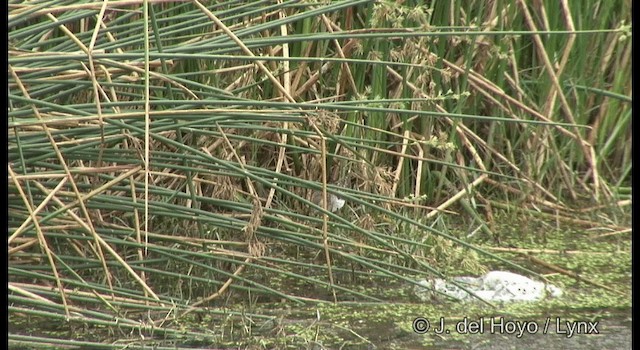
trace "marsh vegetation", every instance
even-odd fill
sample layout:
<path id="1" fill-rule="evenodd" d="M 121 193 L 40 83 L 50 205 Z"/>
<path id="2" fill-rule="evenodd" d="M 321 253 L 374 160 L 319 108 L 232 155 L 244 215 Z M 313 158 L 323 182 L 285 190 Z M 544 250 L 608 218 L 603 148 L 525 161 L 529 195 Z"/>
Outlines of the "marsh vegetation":
<path id="1" fill-rule="evenodd" d="M 252 349 L 346 348 L 436 346 L 442 338 L 412 334 L 411 321 L 417 316 L 448 319 L 502 315 L 539 320 L 546 311 L 572 319 L 627 318 L 631 303 L 631 48 L 630 1 L 527 2 L 523 1 L 410 1 L 258 2 L 165 1 L 65 2 L 48 0 L 36 2 L 9 1 L 8 122 L 8 167 L 9 341 L 11 346 L 123 348 L 229 347 Z M 570 297 L 531 305 L 466 305 L 440 300 L 428 306 L 411 293 L 417 279 L 481 274 L 492 269 L 508 270 L 560 285 Z"/>

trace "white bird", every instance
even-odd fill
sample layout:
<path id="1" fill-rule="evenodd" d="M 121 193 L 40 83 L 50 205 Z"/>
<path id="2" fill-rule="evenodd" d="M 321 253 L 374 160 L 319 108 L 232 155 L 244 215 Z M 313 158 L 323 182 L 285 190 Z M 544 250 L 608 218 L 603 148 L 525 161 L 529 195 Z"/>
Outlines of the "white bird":
<path id="1" fill-rule="evenodd" d="M 330 212 L 334 212 L 342 208 L 345 204 L 345 200 L 340 198 L 333 194 L 327 192 L 327 208 Z M 323 196 L 322 192 L 318 191 L 314 191 L 311 197 L 311 201 L 318 206 L 323 207 Z"/>

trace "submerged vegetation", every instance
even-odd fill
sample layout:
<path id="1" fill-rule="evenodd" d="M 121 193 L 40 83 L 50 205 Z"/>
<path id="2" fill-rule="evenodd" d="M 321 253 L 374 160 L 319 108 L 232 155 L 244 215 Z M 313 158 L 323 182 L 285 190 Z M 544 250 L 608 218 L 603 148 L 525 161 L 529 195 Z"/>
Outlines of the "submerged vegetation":
<path id="1" fill-rule="evenodd" d="M 354 317 L 364 304 L 381 311 L 392 302 L 423 307 L 411 292 L 417 279 L 479 274 L 497 268 L 548 279 L 575 290 L 577 309 L 595 306 L 628 310 L 630 303 L 631 110 L 631 1 L 584 1 L 544 3 L 519 1 L 410 1 L 258 2 L 163 1 L 68 2 L 48 0 L 36 2 L 9 1 L 8 222 L 10 344 L 30 346 L 189 347 L 220 345 L 250 348 L 298 348 L 323 343 L 366 345 L 372 342 L 352 322 L 324 316 L 343 306 Z M 410 314 L 396 307 L 397 315 L 367 318 L 382 329 Z M 345 206 L 335 211 L 317 197 L 344 199 Z M 292 310 L 317 314 L 315 321 L 300 321 Z M 616 269 L 604 268 L 614 260 Z"/>

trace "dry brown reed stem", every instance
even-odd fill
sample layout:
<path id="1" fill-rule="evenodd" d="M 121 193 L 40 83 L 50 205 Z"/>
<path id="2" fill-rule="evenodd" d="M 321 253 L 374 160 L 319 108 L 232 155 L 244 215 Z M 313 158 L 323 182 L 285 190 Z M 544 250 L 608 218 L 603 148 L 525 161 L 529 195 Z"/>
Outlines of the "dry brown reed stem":
<path id="1" fill-rule="evenodd" d="M 487 179 L 488 175 L 486 174 L 482 174 L 475 180 L 464 189 L 461 190 L 442 204 L 432 211 L 426 214 L 426 218 L 428 219 L 433 217 L 457 201 L 465 196 L 467 196 L 471 193 L 473 189 L 479 185 L 485 180 Z"/>
<path id="2" fill-rule="evenodd" d="M 29 239 L 25 242 L 19 245 L 14 247 L 10 247 L 8 250 L 8 255 L 10 260 L 12 255 L 19 252 L 23 252 L 31 247 L 36 244 L 38 244 L 38 239 L 36 238 L 32 238 L 34 239 Z M 25 240 L 21 239 L 15 243 L 20 243 L 20 242 Z"/>
<path id="3" fill-rule="evenodd" d="M 518 108 L 542 121 L 552 124 L 554 124 L 552 120 L 534 110 L 525 104 L 510 96 L 492 82 L 472 71 L 468 71 L 461 67 L 443 58 L 442 62 L 448 67 L 460 74 L 466 74 L 470 84 L 477 91 L 482 93 L 486 96 L 490 92 L 498 96 Z M 560 125 L 551 125 L 565 135 L 577 140 L 579 140 L 578 136 Z M 511 111 L 509 111 L 505 106 L 504 112 L 508 115 L 512 116 L 515 120 L 521 120 Z"/>
<path id="4" fill-rule="evenodd" d="M 86 9 L 99 10 L 101 6 L 101 3 L 97 3 L 75 4 L 71 5 L 51 6 L 25 14 L 26 12 L 40 6 L 38 5 L 29 3 L 19 4 L 12 4 L 9 6 L 11 9 L 11 13 L 8 18 L 11 19 L 20 17 L 26 19 L 26 18 L 35 17 L 48 14 L 49 13 L 54 13 L 72 11 Z M 138 6 L 144 1 L 140 0 L 117 0 L 108 2 L 111 10 L 116 11 L 122 7 L 126 8 L 132 6 Z M 151 4 L 166 3 L 185 2 L 189 0 L 147 0 Z M 22 8 L 24 11 L 17 10 L 17 8 Z"/>
<path id="5" fill-rule="evenodd" d="M 232 246 L 240 248 L 246 247 L 249 243 L 240 241 L 230 241 L 213 239 L 182 236 L 169 235 L 152 232 L 144 232 L 149 237 L 162 241 L 177 242 L 191 246 L 193 248 L 202 248 L 203 245 L 210 246 Z M 248 254 L 237 251 L 218 248 L 209 248 L 208 252 L 215 255 L 222 255 L 232 257 L 246 258 L 250 256 Z M 104 223 L 104 226 L 119 230 L 125 230 L 130 229 L 129 227 L 111 223 Z"/>
<path id="6" fill-rule="evenodd" d="M 457 130 L 459 135 L 461 134 L 460 130 L 463 130 L 465 134 L 471 137 L 489 151 L 516 171 L 521 178 L 534 186 L 550 198 L 556 201 L 559 200 L 542 186 L 536 182 L 530 179 L 516 166 L 503 155 L 487 145 L 486 142 L 462 124 L 457 124 L 456 127 L 461 129 Z M 410 82 L 406 82 L 407 86 L 413 90 L 417 94 L 428 99 L 428 96 L 419 88 Z M 387 66 L 387 71 L 391 73 L 396 78 L 402 80 L 404 79 L 399 73 Z M 439 112 L 446 113 L 446 112 L 440 105 L 435 105 Z M 443 59 L 443 62 L 448 63 L 456 67 L 460 72 L 464 73 L 463 69 L 458 67 Z M 454 123 L 448 118 L 444 118 L 451 126 Z M 470 72 L 469 76 L 470 82 L 473 85 L 471 81 L 473 72 Z M 508 96 L 502 92 L 501 93 L 506 97 Z M 484 164 L 481 161 L 477 164 Z M 538 113 L 532 110 L 530 110 L 534 113 Z M 568 134 L 570 132 L 565 129 Z M 500 88 L 495 87 L 500 91 Z M 524 105 L 521 106 L 528 108 Z"/>
<path id="7" fill-rule="evenodd" d="M 398 160 L 394 174 L 392 189 L 391 193 L 395 195 L 397 193 L 397 189 L 399 181 L 401 174 L 401 170 L 403 167 L 404 161 L 406 157 L 409 142 L 410 130 L 405 130 L 402 140 L 402 146 L 398 158 Z M 420 178 L 419 173 L 417 178 Z"/>
<path id="8" fill-rule="evenodd" d="M 247 224 L 243 227 L 243 231 L 245 234 L 246 241 L 249 243 L 248 248 L 249 255 L 259 257 L 263 255 L 266 249 L 265 245 L 258 240 L 255 233 L 261 225 L 263 214 L 263 210 L 260 198 L 253 185 L 253 182 L 247 177 L 245 177 L 245 182 L 252 198 L 253 208 L 251 217 Z M 229 150 L 242 170 L 247 173 L 247 171 L 244 165 L 244 160 L 239 157 L 232 144 L 219 124 L 216 121 L 216 127 L 224 139 Z"/>
<path id="9" fill-rule="evenodd" d="M 70 169 L 73 174 L 92 174 L 105 173 L 118 172 L 122 170 L 127 170 L 131 169 L 135 167 L 135 165 L 114 165 L 112 166 L 92 167 L 88 167 L 84 166 L 71 168 Z M 30 174 L 16 174 L 16 179 L 18 180 L 53 179 L 66 179 L 67 175 L 65 174 L 55 174 L 35 173 Z"/>
<path id="10" fill-rule="evenodd" d="M 573 177 L 567 169 L 570 169 L 562 158 L 557 160 L 562 163 L 562 166 L 558 167 L 559 172 L 562 174 L 561 179 L 567 184 L 566 189 L 573 200 L 577 200 L 577 194 L 570 182 Z M 575 39 L 576 34 L 571 34 L 568 41 L 563 50 L 563 55 L 560 60 L 560 64 L 556 66 L 557 70 L 556 74 L 560 76 L 566 64 Z M 550 119 L 551 118 L 558 92 L 555 86 L 552 85 L 550 95 L 547 99 L 542 113 Z M 549 137 L 546 129 L 543 136 L 538 140 L 542 142 L 542 147 L 538 148 L 537 155 L 538 159 L 537 163 L 539 164 L 543 162 L 546 156 L 541 153 L 550 147 L 546 139 Z M 549 31 L 549 24 L 543 6 L 538 6 L 538 9 L 541 10 L 540 14 L 545 31 Z M 570 30 L 575 30 L 569 14 L 567 19 L 565 17 L 565 21 Z M 577 182 L 588 192 L 591 190 L 578 177 Z M 565 14 L 568 10 L 566 2 L 562 3 Z"/>
<path id="11" fill-rule="evenodd" d="M 417 164 L 416 173 L 416 181 L 414 191 L 414 197 L 418 198 L 419 197 L 421 196 L 422 187 L 422 183 L 421 183 L 423 176 L 422 177 L 425 162 L 422 160 L 418 160 Z M 418 155 L 420 159 L 424 158 L 424 154 L 425 146 L 421 144 L 417 144 L 416 146 L 418 149 Z"/>
<path id="12" fill-rule="evenodd" d="M 600 209 L 607 208 L 613 206 L 610 204 L 602 204 L 604 205 L 599 205 L 575 210 L 576 212 L 580 212 L 584 213 L 585 212 L 589 212 Z M 615 203 L 616 207 L 620 208 L 624 207 L 629 206 L 632 204 L 632 200 L 621 200 Z"/>
<path id="13" fill-rule="evenodd" d="M 53 81 L 56 80 L 82 80 L 91 78 L 91 74 L 95 74 L 96 78 L 103 77 L 118 76 L 123 74 L 127 74 L 131 71 L 123 68 L 106 67 L 103 69 L 97 70 L 93 72 L 85 70 L 66 70 L 62 71 L 54 77 L 47 78 L 43 78 L 42 81 L 49 80 Z M 43 70 L 42 68 L 35 68 L 15 67 L 15 70 L 19 75 L 31 73 L 36 71 Z M 49 55 L 45 53 L 28 53 L 17 52 L 9 54 L 13 57 L 21 57 L 35 55 L 45 57 Z M 150 67 L 155 68 L 162 67 L 163 62 L 159 60 L 153 60 L 149 62 Z M 130 62 L 130 67 L 136 67 L 143 66 L 144 62 Z M 174 66 L 173 60 L 168 59 L 165 61 L 168 66 Z M 92 53 L 100 53 L 98 49 Z M 8 86 L 11 87 L 13 83 Z"/>
<path id="14" fill-rule="evenodd" d="M 553 83 L 555 91 L 559 95 L 562 104 L 562 108 L 568 119 L 572 124 L 576 125 L 576 123 L 571 110 L 559 84 L 558 76 L 554 70 L 550 60 L 546 53 L 546 51 L 540 35 L 535 33 L 539 31 L 535 24 L 531 14 L 528 9 L 527 5 L 523 0 L 518 0 L 518 4 L 519 4 L 525 19 L 525 22 L 532 32 L 533 41 L 537 48 L 536 53 L 537 51 L 539 57 L 543 62 L 546 70 Z M 575 136 L 578 141 L 583 141 L 579 134 L 579 130 L 576 130 Z M 547 114 L 546 118 L 551 120 L 551 116 Z"/>
<path id="15" fill-rule="evenodd" d="M 584 277 L 579 274 L 562 268 L 556 265 L 547 262 L 537 258 L 529 254 L 521 254 L 533 263 L 544 267 L 559 273 L 594 286 L 616 293 L 620 295 L 626 295 L 626 293 L 612 288 L 608 286 L 594 281 L 590 279 Z"/>
<path id="16" fill-rule="evenodd" d="M 596 236 L 593 238 L 598 239 L 599 239 L 615 235 L 627 233 L 631 233 L 632 232 L 632 228 L 625 228 L 627 229 L 622 229 L 611 232 L 604 233 Z"/>
<path id="17" fill-rule="evenodd" d="M 358 91 L 353 75 L 347 63 L 345 62 L 341 64 L 341 74 L 345 75 L 352 91 Z M 325 26 L 325 27 L 329 33 L 334 33 L 334 30 L 342 31 L 343 30 L 339 27 L 332 21 L 327 18 L 325 14 L 321 14 L 321 18 Z M 340 44 L 337 39 L 334 39 L 333 42 L 336 48 L 336 52 L 340 58 L 345 59 L 347 58 L 345 52 Z M 338 87 L 335 92 L 339 95 L 342 90 Z M 341 79 L 337 79 L 338 84 Z"/>
<path id="18" fill-rule="evenodd" d="M 137 298 L 129 298 L 118 296 L 106 295 L 93 290 L 89 292 L 83 291 L 76 288 L 65 288 L 62 292 L 66 295 L 87 298 L 97 298 L 103 301 L 111 300 L 112 302 L 123 303 L 145 306 L 149 304 Z M 9 289 L 22 295 L 41 302 L 54 305 L 56 303 L 33 293 L 28 291 L 27 289 L 45 292 L 51 291 L 52 287 L 46 285 L 30 284 L 15 282 L 9 282 Z M 82 314 L 88 310 L 83 308 L 71 305 L 69 308 L 73 316 L 86 317 Z M 119 315 L 118 322 L 133 325 L 139 325 L 141 321 L 131 319 L 124 315 Z M 107 305 L 107 307 L 114 309 L 113 305 Z"/>
<path id="19" fill-rule="evenodd" d="M 559 73 L 555 72 L 544 45 L 539 34 L 533 34 L 533 41 L 537 48 L 536 52 L 538 53 L 539 58 L 543 61 L 545 69 L 551 79 L 554 89 L 552 90 L 560 99 L 562 109 L 566 117 L 571 124 L 576 125 L 575 130 L 575 135 L 578 142 L 583 151 L 583 155 L 588 162 L 593 173 L 592 174 L 594 197 L 597 202 L 599 200 L 600 186 L 600 181 L 597 167 L 597 163 L 595 153 L 593 146 L 582 138 L 579 131 L 572 111 L 560 85 L 559 78 Z M 523 12 L 526 24 L 533 32 L 537 32 L 538 30 L 524 0 L 518 1 Z M 551 118 L 552 108 L 548 112 L 547 119 Z M 568 7 L 564 3 L 563 10 L 568 11 Z M 572 39 L 569 43 L 573 43 Z"/>
<path id="20" fill-rule="evenodd" d="M 83 200 L 81 200 L 81 195 L 77 185 L 70 171 L 66 161 L 62 155 L 58 146 L 48 127 L 44 124 L 43 128 L 60 164 L 63 168 L 66 174 L 75 195 L 78 199 L 78 203 L 86 221 L 86 227 L 88 231 L 94 238 L 97 242 L 101 240 L 93 227 L 91 218 Z M 59 289 L 62 290 L 62 286 L 52 254 L 47 245 L 44 235 L 36 218 L 32 211 L 33 207 L 25 195 L 17 181 L 14 182 L 19 191 L 26 207 L 32 217 L 41 246 L 45 251 L 49 260 L 50 266 L 55 277 Z M 9 72 L 15 80 L 20 90 L 26 98 L 31 98 L 29 92 L 11 66 L 9 66 Z M 98 246 L 101 261 L 110 288 L 113 289 L 111 278 L 108 268 L 100 247 Z M 61 294 L 67 318 L 69 317 L 69 312 L 67 302 L 65 296 Z M 32 105 L 32 109 L 37 119 L 41 120 L 43 119 L 35 105 Z M 14 172 L 9 166 L 10 173 Z M 73 212 L 69 211 L 70 215 Z"/>
<path id="21" fill-rule="evenodd" d="M 510 211 L 525 212 L 537 217 L 539 217 L 558 222 L 562 222 L 569 223 L 573 225 L 587 226 L 593 228 L 607 228 L 615 230 L 626 229 L 615 225 L 604 225 L 599 222 L 575 218 L 564 215 L 560 215 L 556 210 L 556 213 L 547 213 L 536 210 L 525 208 L 519 207 L 521 206 L 507 204 L 495 201 L 489 201 L 492 206 Z M 572 215 L 571 213 L 567 213 L 567 215 Z"/>
<path id="22" fill-rule="evenodd" d="M 141 227 L 141 220 L 139 210 L 136 205 L 133 210 L 133 214 L 135 237 L 136 242 L 140 245 L 136 250 L 136 252 L 139 261 L 144 261 L 146 256 L 148 252 L 149 237 L 147 233 L 148 231 L 148 227 Z M 134 173 L 129 177 L 130 189 L 130 196 L 134 204 L 137 204 L 137 195 L 135 183 L 136 183 Z M 140 271 L 140 279 L 146 284 L 148 284 L 145 271 Z M 148 296 L 148 292 L 144 289 L 145 296 L 149 297 Z M 144 268 L 144 262 L 140 266 Z M 144 235 L 144 245 L 142 239 L 142 238 Z M 147 173 L 151 176 L 150 172 Z M 139 248 L 141 247 L 145 249 Z"/>
<path id="23" fill-rule="evenodd" d="M 33 221 L 35 225 L 35 219 L 37 214 L 44 208 L 55 195 L 65 185 L 67 181 L 67 177 L 63 177 L 56 187 L 43 199 L 43 200 L 33 211 L 33 215 L 30 215 L 14 232 L 8 239 L 8 245 L 12 244 L 13 240 L 21 236 L 25 232 L 27 225 Z M 9 166 L 10 179 L 17 185 L 19 184 L 19 179 Z M 22 187 L 18 187 L 20 192 L 21 188 Z"/>
<path id="24" fill-rule="evenodd" d="M 58 287 L 62 291 L 62 284 L 53 256 L 54 254 L 50 249 L 35 213 L 33 209 L 33 203 L 31 203 L 28 196 L 24 192 L 19 182 L 13 176 L 12 179 L 19 193 L 34 225 L 38 241 L 40 248 L 44 251 Z M 69 306 L 67 301 L 67 297 L 61 292 L 60 296 L 62 300 L 67 319 L 70 318 Z M 10 167 L 7 168 L 10 175 L 16 175 Z"/>
<path id="25" fill-rule="evenodd" d="M 76 206 L 79 202 L 83 202 L 98 194 L 103 192 L 110 187 L 119 183 L 124 179 L 141 170 L 141 166 L 139 166 L 120 175 L 114 179 L 100 186 L 84 196 L 71 203 L 65 204 L 54 196 L 52 198 L 60 207 L 61 210 L 66 210 L 72 217 L 75 221 L 89 232 L 91 229 L 83 220 L 71 211 L 70 209 Z M 102 252 L 101 248 L 106 249 L 129 273 L 142 287 L 146 292 L 157 300 L 160 300 L 150 287 L 135 272 L 117 253 L 96 233 L 94 238 L 97 242 L 95 254 L 98 259 L 105 264 L 106 260 Z M 43 186 L 36 182 L 35 185 L 48 196 L 50 191 L 49 191 Z M 21 187 L 17 186 L 18 190 L 20 191 Z M 55 265 L 50 266 L 55 267 Z"/>
<path id="26" fill-rule="evenodd" d="M 193 0 L 193 3 L 219 27 L 225 32 L 225 34 L 241 48 L 243 52 L 252 57 L 256 57 L 250 49 L 221 21 L 209 10 L 197 0 Z M 289 90 L 287 90 L 260 60 L 255 60 L 256 64 L 260 69 L 269 79 L 280 92 L 285 96 L 287 101 L 294 103 L 296 102 L 290 92 L 290 84 L 288 83 Z M 279 149 L 278 160 L 276 166 L 275 172 L 280 173 L 284 162 L 288 135 L 285 132 L 281 134 L 281 140 Z M 271 187 L 269 192 L 265 206 L 265 208 L 270 208 L 275 192 L 275 188 Z M 288 122 L 283 122 L 283 129 L 288 130 Z M 273 181 L 277 183 L 277 178 Z"/>
<path id="27" fill-rule="evenodd" d="M 321 149 L 321 159 L 322 181 L 323 188 L 322 189 L 322 206 L 326 212 L 328 203 L 327 200 L 327 184 L 326 153 L 326 141 L 324 136 L 315 123 L 311 118 L 307 119 L 309 124 L 320 138 L 321 142 L 320 151 Z M 334 279 L 332 269 L 331 257 L 329 248 L 328 237 L 328 217 L 326 213 L 323 213 L 323 226 L 322 230 L 323 234 L 323 243 L 329 279 L 330 287 L 335 303 L 337 303 L 337 296 L 334 285 Z"/>
<path id="28" fill-rule="evenodd" d="M 209 296 L 191 304 L 190 307 L 179 316 L 182 317 L 191 312 L 197 309 L 198 306 L 208 302 L 214 300 L 223 294 L 228 289 L 235 279 L 235 277 L 239 276 L 244 270 L 246 268 L 246 264 L 248 264 L 255 260 L 255 257 L 250 257 L 245 259 L 244 263 L 239 266 L 233 274 L 234 277 L 231 277 L 220 287 L 218 291 Z"/>
<path id="29" fill-rule="evenodd" d="M 94 238 L 97 242 L 94 253 L 100 261 L 106 261 L 101 249 L 101 247 L 107 251 L 140 285 L 144 290 L 147 293 L 160 302 L 160 299 L 140 276 L 138 276 L 128 263 L 108 244 L 104 240 L 97 232 Z M 67 210 L 67 213 L 82 227 L 87 231 L 90 229 L 84 221 L 71 210 Z M 54 196 L 53 199 L 60 207 L 71 207 L 68 205 L 64 206 L 63 202 Z M 129 177 L 129 174 L 126 173 L 120 176 L 119 182 L 124 178 Z M 41 185 L 36 182 L 36 186 L 39 185 L 41 190 L 45 193 L 48 191 Z M 106 273 L 110 273 L 107 269 Z M 110 289 L 114 289 L 111 285 Z"/>
<path id="30" fill-rule="evenodd" d="M 253 53 L 233 32 L 208 9 L 197 0 L 192 0 L 193 3 L 208 17 L 220 28 L 223 30 L 226 35 L 240 47 L 245 54 L 252 57 L 256 57 Z M 255 60 L 256 64 L 282 94 L 286 97 L 289 102 L 295 103 L 294 98 L 290 94 L 278 80 L 264 64 L 261 60 Z"/>
<path id="31" fill-rule="evenodd" d="M 17 283 L 13 283 L 9 282 L 8 285 L 8 290 L 12 292 L 30 299 L 33 301 L 37 301 L 45 304 L 46 305 L 56 305 L 58 304 L 37 294 L 31 292 L 26 289 L 43 289 L 50 290 L 50 287 L 44 287 L 37 285 L 32 285 Z M 87 310 L 82 308 L 71 306 L 68 306 L 69 314 L 67 314 L 67 317 L 81 318 L 85 317 L 81 314 Z M 68 290 L 64 290 L 59 293 L 62 295 L 68 295 L 68 293 L 73 293 L 73 291 Z M 96 295 L 93 294 L 88 294 L 92 297 Z"/>
<path id="32" fill-rule="evenodd" d="M 564 70 L 568 61 L 571 51 L 573 48 L 577 35 L 575 34 L 568 34 L 568 39 L 560 59 L 560 62 L 557 66 L 556 74 L 560 76 Z M 560 2 L 566 25 L 568 31 L 573 32 L 576 30 L 574 25 L 573 20 L 569 6 L 566 0 L 561 0 Z M 552 95 L 548 100 L 548 105 L 545 111 L 545 115 L 551 115 L 556 98 L 558 93 L 563 93 L 553 88 Z M 545 30 L 548 30 L 548 21 L 546 17 L 546 13 L 542 12 L 546 27 Z M 544 9 L 541 3 L 538 9 Z"/>
<path id="33" fill-rule="evenodd" d="M 502 252 L 507 253 L 530 254 L 552 254 L 583 255 L 610 255 L 610 252 L 599 252 L 576 250 L 566 250 L 544 249 L 522 248 L 505 247 L 483 246 L 483 250 L 484 249 L 491 251 Z"/>
<path id="34" fill-rule="evenodd" d="M 558 210 L 565 210 L 568 208 L 561 203 L 555 202 L 551 202 L 544 199 L 536 196 L 532 194 L 526 194 L 519 189 L 513 187 L 501 182 L 495 181 L 489 177 L 486 182 L 492 186 L 498 187 L 506 192 L 516 194 L 524 197 L 533 203 L 538 203 L 547 207 Z"/>

